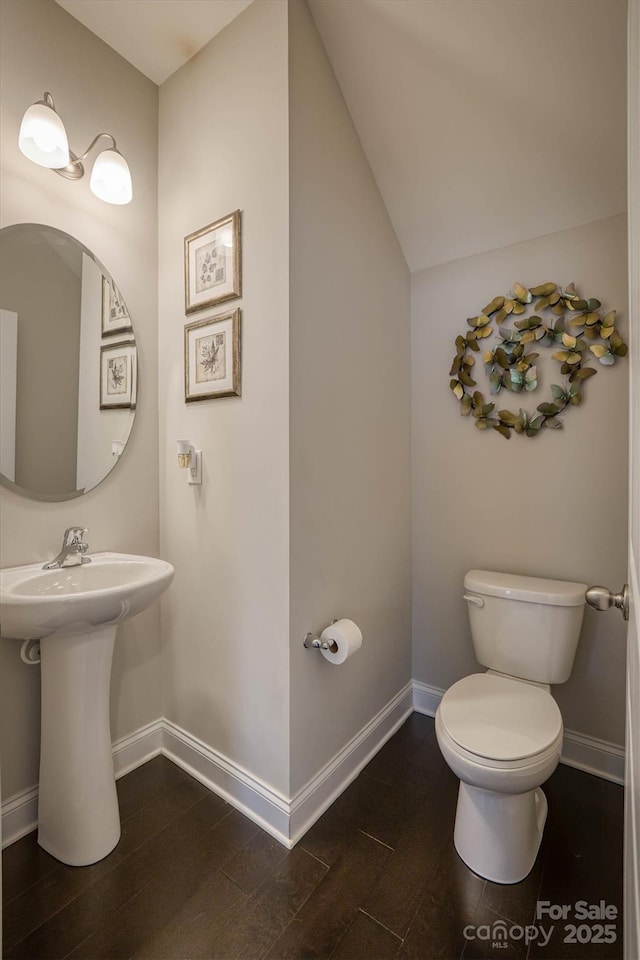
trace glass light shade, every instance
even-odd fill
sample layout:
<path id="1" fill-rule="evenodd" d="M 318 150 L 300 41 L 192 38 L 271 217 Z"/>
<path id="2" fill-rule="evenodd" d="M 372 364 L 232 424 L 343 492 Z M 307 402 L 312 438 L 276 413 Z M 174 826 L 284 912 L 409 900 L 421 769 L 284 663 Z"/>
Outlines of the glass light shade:
<path id="1" fill-rule="evenodd" d="M 64 125 L 58 114 L 49 105 L 42 103 L 35 103 L 26 110 L 22 122 L 19 135 L 19 147 L 22 153 L 35 163 L 44 167 L 56 169 L 65 167 L 70 161 L 68 141 Z"/>
<path id="2" fill-rule="evenodd" d="M 132 183 L 129 168 L 125 159 L 117 149 L 109 149 L 101 152 L 97 157 L 93 167 L 90 182 L 90 188 L 95 195 L 106 202 L 120 205 L 129 203 L 132 198 Z"/>
<path id="3" fill-rule="evenodd" d="M 177 445 L 178 465 L 182 468 L 186 468 L 192 465 L 192 454 L 194 453 L 194 449 L 188 440 L 178 440 Z"/>

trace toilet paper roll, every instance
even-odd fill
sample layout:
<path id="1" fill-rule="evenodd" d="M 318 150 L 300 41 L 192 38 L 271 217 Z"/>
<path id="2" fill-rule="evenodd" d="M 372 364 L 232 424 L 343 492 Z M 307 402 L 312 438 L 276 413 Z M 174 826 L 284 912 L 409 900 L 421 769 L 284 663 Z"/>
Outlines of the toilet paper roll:
<path id="1" fill-rule="evenodd" d="M 361 648 L 363 637 L 359 627 L 350 619 L 340 619 L 325 629 L 321 635 L 321 640 L 329 643 L 333 640 L 337 645 L 337 651 L 333 652 L 327 649 L 321 649 L 323 657 L 333 664 L 341 664 Z"/>

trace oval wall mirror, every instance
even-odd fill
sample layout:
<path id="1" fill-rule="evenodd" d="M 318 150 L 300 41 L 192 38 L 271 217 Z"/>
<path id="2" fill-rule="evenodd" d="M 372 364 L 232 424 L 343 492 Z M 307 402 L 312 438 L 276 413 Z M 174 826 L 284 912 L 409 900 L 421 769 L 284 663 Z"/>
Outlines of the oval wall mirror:
<path id="1" fill-rule="evenodd" d="M 94 488 L 116 467 L 132 431 L 137 399 L 137 352 L 132 322 L 117 285 L 91 251 L 73 237 L 48 225 L 16 224 L 0 229 L 0 484 L 33 499 L 53 501 L 73 499 Z"/>

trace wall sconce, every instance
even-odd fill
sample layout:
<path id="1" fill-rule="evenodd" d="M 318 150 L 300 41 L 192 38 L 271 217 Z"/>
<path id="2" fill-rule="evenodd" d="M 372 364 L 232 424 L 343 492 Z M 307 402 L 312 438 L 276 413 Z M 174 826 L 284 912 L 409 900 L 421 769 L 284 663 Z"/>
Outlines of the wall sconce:
<path id="1" fill-rule="evenodd" d="M 93 166 L 90 181 L 90 188 L 95 195 L 106 202 L 119 205 L 129 203 L 132 198 L 132 183 L 128 164 L 118 149 L 114 137 L 108 133 L 99 133 L 82 155 L 76 156 L 69 148 L 67 134 L 62 120 L 56 111 L 52 95 L 45 91 L 42 100 L 31 105 L 24 114 L 19 135 L 19 147 L 22 153 L 36 164 L 51 169 L 67 179 L 78 180 L 84 176 L 83 162 L 101 137 L 111 140 L 113 146 L 99 151 Z"/>
<path id="2" fill-rule="evenodd" d="M 188 440 L 177 440 L 178 467 L 183 468 L 188 468 L 188 484 L 202 484 L 202 451 L 194 448 Z"/>

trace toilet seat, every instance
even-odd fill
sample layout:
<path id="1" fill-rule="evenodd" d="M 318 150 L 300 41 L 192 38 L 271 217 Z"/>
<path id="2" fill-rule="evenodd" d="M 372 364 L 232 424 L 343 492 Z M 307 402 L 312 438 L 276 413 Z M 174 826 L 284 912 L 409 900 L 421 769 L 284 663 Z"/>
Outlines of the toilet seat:
<path id="1" fill-rule="evenodd" d="M 505 768 L 525 766 L 555 752 L 563 731 L 562 718 L 556 702 L 546 689 L 520 680 L 490 673 L 470 675 L 459 681 L 446 691 L 440 704 L 438 712 L 445 731 L 461 752 L 477 763 Z"/>

